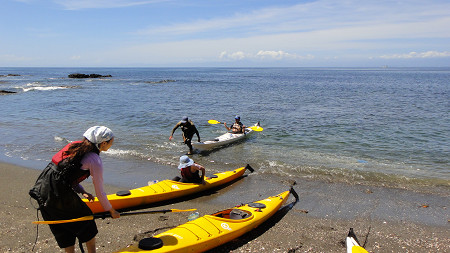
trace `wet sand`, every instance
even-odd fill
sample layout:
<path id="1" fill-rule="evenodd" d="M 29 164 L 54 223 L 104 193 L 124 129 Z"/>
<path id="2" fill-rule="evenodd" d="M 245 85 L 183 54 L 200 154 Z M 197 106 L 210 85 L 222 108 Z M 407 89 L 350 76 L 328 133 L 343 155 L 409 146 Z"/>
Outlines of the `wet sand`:
<path id="1" fill-rule="evenodd" d="M 289 204 L 263 225 L 238 239 L 214 249 L 210 252 L 345 252 L 344 241 L 350 227 L 353 227 L 360 241 L 366 243 L 366 249 L 370 252 L 450 252 L 450 216 L 448 211 L 449 197 L 444 194 L 428 194 L 398 189 L 381 188 L 296 180 L 297 184 L 294 188 L 300 196 L 300 201 L 294 205 L 294 197 L 288 199 Z M 35 225 L 30 223 L 36 219 L 37 212 L 28 194 L 28 190 L 34 183 L 40 171 L 0 162 L 1 205 L 0 210 L 2 217 L 0 224 L 0 252 L 31 252 L 34 245 L 34 252 L 64 252 L 58 248 L 47 225 Z M 97 238 L 97 252 L 112 252 L 135 242 L 142 238 L 156 234 L 186 222 L 189 213 L 174 213 L 125 216 L 118 219 L 97 220 L 99 231 Z M 197 208 L 201 215 L 207 214 L 231 207 L 229 203 L 241 198 L 243 203 L 248 200 L 244 193 L 248 190 L 248 183 L 252 184 L 259 182 L 253 176 L 223 189 L 185 201 L 172 203 L 150 208 L 150 210 L 168 209 L 172 208 L 181 209 Z M 258 193 L 251 192 L 250 196 L 261 195 L 261 199 L 270 192 L 274 195 L 282 191 L 269 187 L 266 191 Z M 107 192 L 111 193 L 125 189 L 112 186 L 105 186 Z M 82 183 L 87 190 L 93 192 L 91 183 Z M 38 237 L 35 243 L 38 227 Z"/>

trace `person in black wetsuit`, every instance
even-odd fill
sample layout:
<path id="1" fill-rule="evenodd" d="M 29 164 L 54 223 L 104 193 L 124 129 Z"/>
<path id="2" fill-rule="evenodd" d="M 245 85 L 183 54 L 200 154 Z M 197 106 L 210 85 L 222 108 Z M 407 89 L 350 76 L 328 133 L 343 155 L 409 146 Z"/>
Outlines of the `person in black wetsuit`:
<path id="1" fill-rule="evenodd" d="M 188 156 L 189 155 L 193 153 L 193 148 L 191 142 L 194 135 L 195 134 L 196 134 L 198 138 L 198 142 L 200 142 L 200 136 L 198 131 L 194 124 L 191 120 L 189 120 L 187 116 L 184 116 L 181 121 L 176 124 L 173 129 L 169 138 L 169 140 L 172 140 L 174 132 L 179 126 L 181 129 L 183 134 L 183 138 L 184 142 L 189 148 Z"/>

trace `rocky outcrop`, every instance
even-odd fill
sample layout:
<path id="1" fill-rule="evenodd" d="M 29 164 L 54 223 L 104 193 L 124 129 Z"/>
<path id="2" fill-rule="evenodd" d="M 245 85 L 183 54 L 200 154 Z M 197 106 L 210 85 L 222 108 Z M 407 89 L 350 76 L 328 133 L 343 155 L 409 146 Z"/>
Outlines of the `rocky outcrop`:
<path id="1" fill-rule="evenodd" d="M 93 74 L 86 74 L 76 73 L 72 73 L 74 74 L 70 74 L 69 73 L 68 78 L 97 78 L 112 77 L 111 75 L 107 75 Z"/>
<path id="2" fill-rule="evenodd" d="M 6 75 L 0 75 L 0 77 L 4 77 L 13 76 L 21 76 L 18 74 L 8 74 Z"/>
<path id="3" fill-rule="evenodd" d="M 9 94 L 13 94 L 18 92 L 4 90 L 0 90 L 0 95 Z"/>

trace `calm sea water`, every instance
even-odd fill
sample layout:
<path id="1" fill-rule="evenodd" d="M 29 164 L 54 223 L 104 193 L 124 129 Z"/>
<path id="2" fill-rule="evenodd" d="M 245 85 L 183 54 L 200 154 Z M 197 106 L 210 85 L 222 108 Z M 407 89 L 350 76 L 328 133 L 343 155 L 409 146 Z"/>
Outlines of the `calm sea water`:
<path id="1" fill-rule="evenodd" d="M 41 169 L 47 164 L 52 155 L 69 141 L 79 140 L 86 129 L 94 125 L 106 125 L 116 133 L 116 141 L 111 150 L 102 155 L 109 181 L 124 185 L 139 185 L 149 180 L 169 178 L 178 173 L 176 166 L 181 155 L 187 152 L 187 148 L 182 142 L 181 133 L 178 129 L 172 141 L 167 140 L 173 127 L 185 115 L 195 122 L 203 140 L 211 139 L 225 132 L 223 125 L 211 125 L 206 122 L 211 119 L 232 123 L 236 114 L 240 115 L 243 123 L 250 126 L 259 121 L 264 129 L 243 142 L 208 153 L 194 154 L 192 158 L 212 172 L 224 171 L 250 164 L 256 169 L 259 177 L 279 180 L 287 177 L 381 185 L 450 187 L 449 105 L 450 97 L 450 69 L 418 69 L 390 68 L 386 69 L 266 68 L 0 68 L 0 90 L 14 91 L 18 93 L 0 96 L 0 160 Z M 93 79 L 68 79 L 70 73 L 113 75 L 109 78 Z M 20 76 L 3 76 L 14 73 Z"/>

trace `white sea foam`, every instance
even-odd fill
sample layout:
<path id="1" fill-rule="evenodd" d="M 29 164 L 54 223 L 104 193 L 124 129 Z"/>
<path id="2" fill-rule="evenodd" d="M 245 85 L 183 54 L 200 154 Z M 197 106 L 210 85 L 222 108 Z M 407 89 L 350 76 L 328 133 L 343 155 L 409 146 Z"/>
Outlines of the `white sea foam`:
<path id="1" fill-rule="evenodd" d="M 55 87 L 36 87 L 26 88 L 22 88 L 24 92 L 33 91 L 33 90 L 44 91 L 56 90 L 63 89 L 67 89 L 70 87 L 65 87 L 57 86 Z"/>
<path id="2" fill-rule="evenodd" d="M 14 88 L 18 89 L 22 89 L 24 91 L 22 92 L 35 91 L 48 91 L 64 89 L 76 88 L 76 86 L 52 86 L 43 84 L 40 82 L 34 82 L 30 83 L 27 83 L 25 86 L 27 87 L 21 87 L 19 86 Z"/>
<path id="3" fill-rule="evenodd" d="M 70 143 L 71 141 L 63 137 L 57 136 L 56 137 L 55 135 L 54 140 L 58 142 L 63 142 Z"/>
<path id="4" fill-rule="evenodd" d="M 142 158 L 146 157 L 145 154 L 142 153 L 138 151 L 132 150 L 128 150 L 114 149 L 110 148 L 109 150 L 104 153 L 112 156 L 121 157 L 127 156 L 144 157 Z"/>

